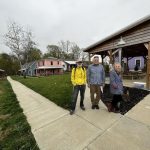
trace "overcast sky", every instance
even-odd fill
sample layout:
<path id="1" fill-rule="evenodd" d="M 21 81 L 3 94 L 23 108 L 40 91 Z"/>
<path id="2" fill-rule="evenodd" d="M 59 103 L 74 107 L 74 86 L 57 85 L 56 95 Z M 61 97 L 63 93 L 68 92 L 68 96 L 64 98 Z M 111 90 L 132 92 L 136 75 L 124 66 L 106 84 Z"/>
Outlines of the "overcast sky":
<path id="1" fill-rule="evenodd" d="M 7 24 L 8 20 L 12 20 L 23 26 L 31 29 L 34 35 L 34 40 L 38 43 L 38 47 L 43 51 L 41 52 L 46 52 L 46 46 L 49 44 L 57 44 L 61 40 L 68 40 L 77 43 L 80 48 L 84 48 L 94 43 L 128 25 L 145 16 L 150 14 L 150 0 L 0 0 L 0 52 L 10 52 L 9 48 L 6 47 L 3 43 L 3 36 L 7 31 Z"/>

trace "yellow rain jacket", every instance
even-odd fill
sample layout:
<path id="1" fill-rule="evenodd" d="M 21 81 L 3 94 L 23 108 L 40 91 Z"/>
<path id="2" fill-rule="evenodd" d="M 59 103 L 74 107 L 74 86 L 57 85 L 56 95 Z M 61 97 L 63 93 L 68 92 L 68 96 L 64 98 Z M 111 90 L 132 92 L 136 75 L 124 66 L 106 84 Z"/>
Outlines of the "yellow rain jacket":
<path id="1" fill-rule="evenodd" d="M 71 74 L 71 81 L 74 86 L 77 85 L 81 85 L 86 84 L 86 69 L 82 67 L 76 67 L 78 68 L 73 68 Z"/>

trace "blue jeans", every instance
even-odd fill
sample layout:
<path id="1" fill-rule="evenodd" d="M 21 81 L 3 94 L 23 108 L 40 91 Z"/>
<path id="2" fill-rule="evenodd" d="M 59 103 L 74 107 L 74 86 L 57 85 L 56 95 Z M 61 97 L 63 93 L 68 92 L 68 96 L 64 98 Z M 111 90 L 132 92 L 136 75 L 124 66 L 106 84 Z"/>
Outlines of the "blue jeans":
<path id="1" fill-rule="evenodd" d="M 83 105 L 85 90 L 86 86 L 84 85 L 77 85 L 75 86 L 74 87 L 72 96 L 71 105 L 71 110 L 75 110 L 76 106 L 77 99 L 79 91 L 80 91 L 80 107 L 84 106 L 84 103 Z"/>

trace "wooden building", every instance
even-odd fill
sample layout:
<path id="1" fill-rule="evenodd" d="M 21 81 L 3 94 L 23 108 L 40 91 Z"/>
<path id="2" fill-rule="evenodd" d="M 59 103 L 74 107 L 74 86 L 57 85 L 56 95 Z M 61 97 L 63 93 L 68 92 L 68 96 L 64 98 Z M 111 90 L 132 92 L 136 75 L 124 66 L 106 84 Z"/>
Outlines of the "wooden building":
<path id="1" fill-rule="evenodd" d="M 84 51 L 89 53 L 89 57 L 90 56 L 94 54 L 99 54 L 104 58 L 105 56 L 109 56 L 110 58 L 110 63 L 113 63 L 114 59 L 114 55 L 116 55 L 117 54 L 119 58 L 119 62 L 121 63 L 122 59 L 125 58 L 129 59 L 138 56 L 143 56 L 144 59 L 147 66 L 147 82 L 146 80 L 147 85 L 147 89 L 150 89 L 150 15 L 149 15 L 145 17 L 132 24 L 121 30 L 97 42 L 84 49 Z"/>
<path id="2" fill-rule="evenodd" d="M 64 61 L 63 67 L 64 65 L 64 71 L 71 71 L 73 67 L 74 68 L 76 65 L 76 61 Z"/>

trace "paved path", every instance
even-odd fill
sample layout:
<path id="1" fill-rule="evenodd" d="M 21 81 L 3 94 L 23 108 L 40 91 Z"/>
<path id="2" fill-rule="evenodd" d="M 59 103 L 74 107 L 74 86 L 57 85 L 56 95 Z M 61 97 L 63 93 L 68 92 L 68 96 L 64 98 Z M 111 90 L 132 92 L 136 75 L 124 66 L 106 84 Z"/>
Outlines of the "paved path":
<path id="1" fill-rule="evenodd" d="M 9 83 L 10 82 L 20 104 L 23 109 L 28 121 L 31 126 L 32 132 L 41 150 L 150 150 L 150 141 L 149 143 L 150 135 L 150 95 L 148 96 L 130 111 L 124 116 L 120 115 L 121 114 L 108 113 L 105 106 L 100 102 L 100 110 L 91 110 L 91 105 L 89 95 L 89 88 L 86 89 L 85 99 L 85 103 L 86 111 L 80 110 L 78 102 L 75 115 L 70 116 L 68 111 L 61 108 L 56 105 L 44 97 L 30 89 L 18 82 L 13 80 L 8 76 Z"/>

